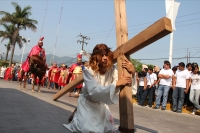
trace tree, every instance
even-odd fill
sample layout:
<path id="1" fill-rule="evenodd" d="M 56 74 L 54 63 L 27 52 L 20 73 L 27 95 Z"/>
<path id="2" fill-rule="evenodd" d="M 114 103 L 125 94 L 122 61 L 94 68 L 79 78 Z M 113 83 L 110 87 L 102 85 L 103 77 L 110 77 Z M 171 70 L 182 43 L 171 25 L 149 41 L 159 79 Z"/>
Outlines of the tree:
<path id="1" fill-rule="evenodd" d="M 26 30 L 26 28 L 28 28 L 32 30 L 33 31 L 35 31 L 37 29 L 35 25 L 36 23 L 37 25 L 37 21 L 32 19 L 29 19 L 29 17 L 31 14 L 31 8 L 32 8 L 31 6 L 27 6 L 22 9 L 16 2 L 12 2 L 13 7 L 14 5 L 15 10 L 16 11 L 11 14 L 9 12 L 1 11 L 0 10 L 0 15 L 4 15 L 3 16 L 0 20 L 0 23 L 10 23 L 14 24 L 15 29 L 12 35 L 11 45 L 12 45 L 11 57 L 10 59 L 9 66 L 11 65 L 13 58 L 15 47 L 16 42 L 20 40 L 17 40 L 17 36 L 19 35 L 19 31 L 22 30 Z"/>
<path id="2" fill-rule="evenodd" d="M 136 71 L 137 72 L 143 71 L 142 70 L 142 65 L 143 63 L 135 59 L 131 58 L 130 60 L 134 66 Z M 151 68 L 149 67 L 153 68 L 155 66 L 151 64 L 147 64 L 148 68 Z"/>
<path id="3" fill-rule="evenodd" d="M 15 31 L 16 28 L 15 28 L 14 24 L 9 25 L 5 24 L 2 24 L 3 28 L 4 26 L 5 31 L 0 31 L 0 37 L 2 37 L 1 43 L 2 42 L 6 39 L 10 40 L 9 41 L 7 45 L 5 43 L 6 50 L 6 54 L 5 61 L 7 61 L 9 51 L 11 50 L 12 44 L 12 36 Z M 22 38 L 23 37 L 18 34 L 16 38 L 16 41 L 20 49 L 21 47 L 22 49 L 23 44 L 22 46 L 22 41 L 26 43 L 26 39 Z"/>
<path id="4" fill-rule="evenodd" d="M 139 61 L 135 59 L 131 58 L 130 60 L 134 66 L 136 71 L 136 72 L 140 72 L 142 69 L 142 63 Z"/>
<path id="5" fill-rule="evenodd" d="M 6 51 L 5 62 L 7 61 L 9 50 L 10 52 L 11 47 L 10 46 L 10 42 L 8 42 L 8 44 L 3 45 L 6 47 Z"/>

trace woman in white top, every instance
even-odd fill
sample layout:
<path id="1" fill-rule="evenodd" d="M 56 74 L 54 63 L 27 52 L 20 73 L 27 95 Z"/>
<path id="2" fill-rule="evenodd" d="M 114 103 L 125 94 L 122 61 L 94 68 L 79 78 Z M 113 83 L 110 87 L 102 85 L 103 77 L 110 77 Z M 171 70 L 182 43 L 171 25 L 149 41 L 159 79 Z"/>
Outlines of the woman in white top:
<path id="1" fill-rule="evenodd" d="M 108 47 L 104 44 L 97 44 L 94 49 L 90 59 L 90 68 L 83 70 L 84 84 L 81 95 L 79 96 L 77 110 L 74 114 L 72 121 L 68 124 L 63 125 L 71 131 L 71 132 L 75 132 L 80 133 L 80 132 L 87 133 L 115 133 L 115 128 L 114 121 L 110 111 L 108 105 L 118 103 L 119 97 L 120 86 L 123 86 L 132 83 L 132 78 L 123 76 L 118 80 L 118 72 L 114 66 L 112 62 L 113 58 L 113 54 Z M 126 59 L 122 62 L 122 67 L 127 69 L 131 74 L 135 74 L 135 70 L 132 64 Z"/>
<path id="2" fill-rule="evenodd" d="M 190 100 L 194 105 L 193 113 L 191 114 L 195 115 L 196 111 L 200 109 L 199 101 L 200 93 L 200 75 L 198 65 L 194 65 L 196 66 L 193 66 L 191 75 L 190 80 L 191 87 L 190 90 L 190 94 L 189 98 Z"/>

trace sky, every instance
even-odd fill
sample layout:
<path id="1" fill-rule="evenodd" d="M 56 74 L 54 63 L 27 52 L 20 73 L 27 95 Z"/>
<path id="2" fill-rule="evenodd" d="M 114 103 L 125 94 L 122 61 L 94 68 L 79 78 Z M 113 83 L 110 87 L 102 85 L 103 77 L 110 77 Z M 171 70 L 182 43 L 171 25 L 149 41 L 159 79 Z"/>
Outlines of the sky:
<path id="1" fill-rule="evenodd" d="M 24 53 L 29 53 L 32 47 L 36 45 L 40 37 L 44 36 L 44 47 L 47 54 L 53 54 L 55 49 L 55 55 L 60 56 L 65 56 L 76 57 L 77 53 L 79 53 L 81 49 L 81 44 L 76 42 L 81 39 L 79 36 L 81 34 L 91 39 L 87 40 L 88 44 L 84 46 L 84 50 L 91 52 L 96 44 L 103 43 L 107 44 L 112 50 L 116 50 L 116 36 L 115 23 L 114 0 L 15 0 L 22 8 L 29 5 L 32 7 L 30 18 L 38 21 L 37 27 L 37 31 L 35 32 L 29 29 L 24 31 L 20 31 L 20 35 L 30 40 L 30 42 L 26 44 Z M 175 0 L 180 3 L 180 5 L 176 21 L 176 31 L 174 31 L 173 50 L 173 54 L 172 67 L 180 62 L 187 63 L 187 54 L 190 55 L 190 62 L 196 62 L 200 64 L 200 7 L 199 9 L 200 0 Z M 126 8 L 128 31 L 128 38 L 130 39 L 149 26 L 161 18 L 166 16 L 165 5 L 165 0 L 126 0 Z M 170 35 L 168 35 L 131 55 L 131 58 L 137 59 L 146 64 L 150 64 L 162 66 L 164 60 L 168 60 L 169 54 Z M 12 13 L 14 10 L 10 0 L 0 0 L 0 10 Z M 6 49 L 4 45 L 8 41 L 0 42 L 0 54 L 5 53 Z M 15 53 L 17 55 L 21 55 L 23 50 L 16 46 Z M 0 25 L 0 30 L 4 30 L 3 29 Z"/>

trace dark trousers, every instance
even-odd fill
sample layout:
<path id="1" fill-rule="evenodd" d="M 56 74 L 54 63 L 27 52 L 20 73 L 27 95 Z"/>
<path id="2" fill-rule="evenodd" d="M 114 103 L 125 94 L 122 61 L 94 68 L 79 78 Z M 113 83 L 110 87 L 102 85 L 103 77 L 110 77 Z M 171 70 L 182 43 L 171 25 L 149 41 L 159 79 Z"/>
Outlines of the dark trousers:
<path id="1" fill-rule="evenodd" d="M 187 94 L 185 94 L 184 105 L 187 105 L 189 107 L 194 106 L 192 102 L 189 100 L 190 90 L 190 88 Z"/>
<path id="2" fill-rule="evenodd" d="M 142 98 L 140 104 L 141 105 L 143 105 L 148 95 L 148 104 L 151 108 L 152 106 L 153 99 L 154 91 L 154 87 L 150 88 L 149 89 L 149 84 L 146 89 L 145 91 L 144 89 L 144 92 L 142 96 Z"/>
<path id="3" fill-rule="evenodd" d="M 138 104 L 140 104 L 142 99 L 142 96 L 144 92 L 144 86 L 139 86 L 137 92 L 137 100 Z"/>
<path id="4" fill-rule="evenodd" d="M 174 89 L 170 88 L 168 96 L 168 98 L 167 102 L 171 104 L 172 104 L 172 98 L 173 90 Z"/>
<path id="5" fill-rule="evenodd" d="M 175 88 L 173 91 L 172 97 L 173 101 L 173 109 L 174 111 L 179 110 L 177 111 L 182 111 L 182 107 L 184 103 L 185 93 L 186 92 L 184 92 L 186 88 L 176 87 Z"/>

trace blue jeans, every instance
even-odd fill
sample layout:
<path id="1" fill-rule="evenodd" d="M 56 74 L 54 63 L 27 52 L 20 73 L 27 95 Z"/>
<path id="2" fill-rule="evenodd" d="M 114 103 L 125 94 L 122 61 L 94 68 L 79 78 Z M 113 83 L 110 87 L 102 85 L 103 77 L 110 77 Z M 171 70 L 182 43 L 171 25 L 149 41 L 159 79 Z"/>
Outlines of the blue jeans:
<path id="1" fill-rule="evenodd" d="M 173 111 L 176 111 L 177 110 L 182 112 L 182 107 L 184 103 L 185 92 L 184 92 L 186 88 L 179 87 L 175 87 L 175 90 L 174 88 L 172 96 L 173 102 Z"/>
<path id="2" fill-rule="evenodd" d="M 160 106 L 160 101 L 162 96 L 163 96 L 163 100 L 162 105 L 163 108 L 166 108 L 167 98 L 168 98 L 168 94 L 170 87 L 170 86 L 163 85 L 159 85 L 158 90 L 157 96 L 156 99 L 156 107 L 159 108 Z"/>
<path id="3" fill-rule="evenodd" d="M 138 87 L 137 96 L 137 100 L 138 104 L 141 104 L 142 98 L 144 91 L 144 86 L 140 86 Z"/>
<path id="4" fill-rule="evenodd" d="M 148 95 L 148 104 L 151 108 L 152 106 L 153 99 L 154 91 L 154 87 L 150 88 L 149 89 L 149 84 L 146 89 L 145 91 L 144 89 L 144 92 L 142 96 L 141 102 L 138 104 L 143 105 Z"/>

